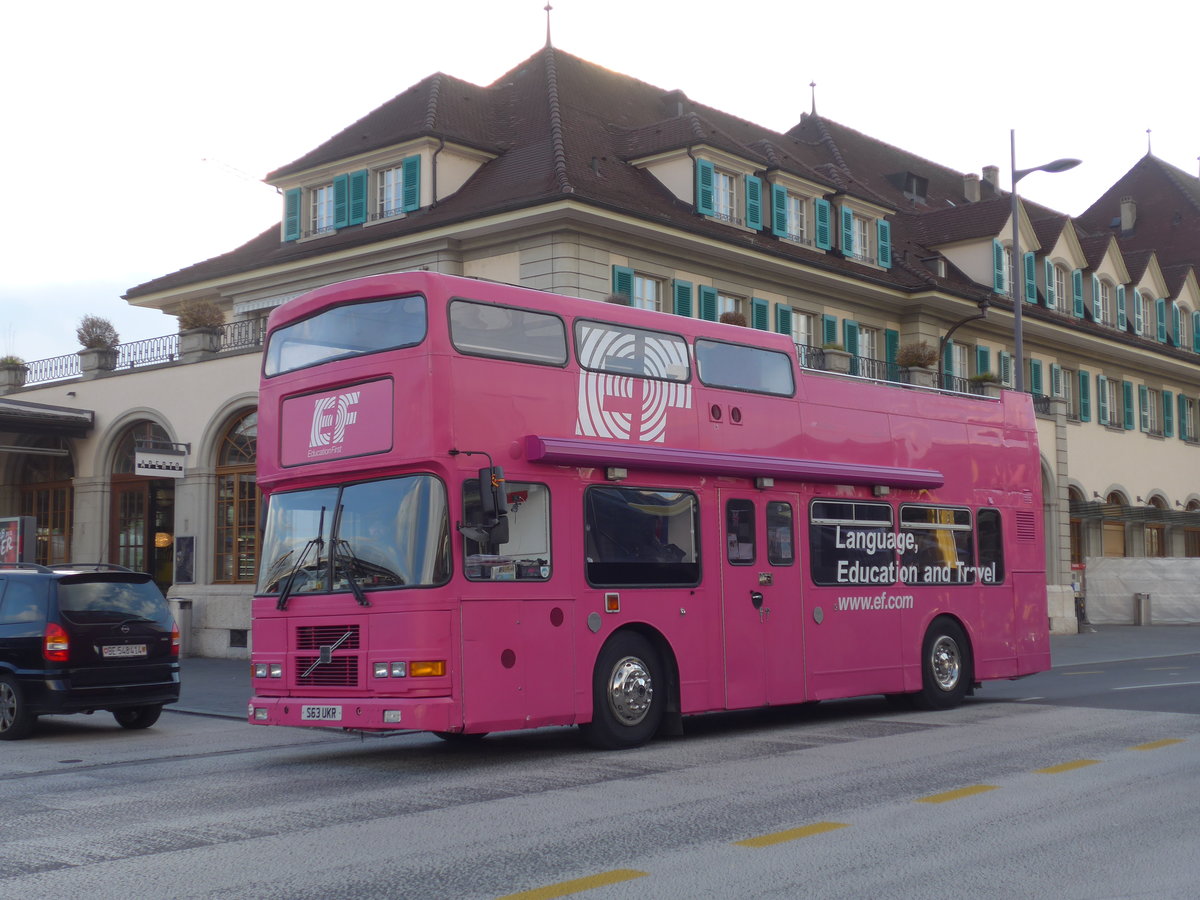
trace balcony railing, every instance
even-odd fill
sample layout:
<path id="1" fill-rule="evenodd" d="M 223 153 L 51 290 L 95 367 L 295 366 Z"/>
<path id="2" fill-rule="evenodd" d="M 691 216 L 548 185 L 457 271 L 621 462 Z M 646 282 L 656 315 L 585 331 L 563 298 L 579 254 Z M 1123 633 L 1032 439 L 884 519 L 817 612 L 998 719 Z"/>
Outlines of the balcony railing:
<path id="1" fill-rule="evenodd" d="M 174 362 L 180 359 L 180 341 L 178 333 L 124 343 L 117 345 L 117 362 L 114 372 Z M 267 319 L 260 317 L 254 319 L 231 322 L 220 327 L 218 353 L 262 348 Z M 27 386 L 78 377 L 83 373 L 77 352 L 26 363 L 28 371 L 25 384 Z"/>

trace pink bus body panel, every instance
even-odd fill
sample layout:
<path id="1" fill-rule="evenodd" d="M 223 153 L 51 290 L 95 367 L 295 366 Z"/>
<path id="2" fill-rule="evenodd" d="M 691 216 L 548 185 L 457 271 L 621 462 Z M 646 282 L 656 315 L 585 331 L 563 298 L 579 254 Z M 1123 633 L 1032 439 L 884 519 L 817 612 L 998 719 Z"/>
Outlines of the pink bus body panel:
<path id="1" fill-rule="evenodd" d="M 922 637 L 933 619 L 944 614 L 960 622 L 972 646 L 975 680 L 1016 677 L 1049 668 L 1039 458 L 1031 399 L 1008 391 L 999 400 L 944 394 L 810 372 L 797 366 L 791 337 L 428 273 L 406 273 L 336 284 L 289 302 L 271 314 L 270 331 L 337 303 L 418 293 L 428 299 L 428 335 L 415 347 L 357 357 L 263 379 L 259 423 L 259 484 L 265 493 L 415 473 L 431 474 L 446 485 L 452 525 L 462 517 L 461 486 L 485 462 L 449 450 L 487 450 L 509 481 L 546 484 L 551 500 L 552 575 L 546 581 L 472 581 L 465 578 L 462 541 L 451 529 L 453 574 L 445 586 L 370 592 L 372 606 L 360 608 L 349 593 L 293 597 L 281 612 L 272 594 L 254 598 L 253 659 L 283 665 L 284 679 L 255 679 L 252 707 L 265 710 L 259 723 L 300 725 L 303 705 L 339 706 L 338 728 L 484 732 L 591 721 L 594 664 L 606 638 L 630 627 L 653 637 L 663 649 L 682 714 L 920 689 Z M 1001 511 L 1006 573 L 1001 584 L 816 586 L 811 574 L 808 510 L 814 498 L 891 504 L 926 503 Z M 588 486 L 607 485 L 607 467 L 627 469 L 623 485 L 692 493 L 699 505 L 700 584 L 692 586 L 602 587 L 587 583 L 584 560 L 584 496 Z M 696 378 L 694 355 L 690 382 L 664 392 L 661 382 L 585 372 L 579 365 L 571 336 L 574 319 L 597 320 L 668 333 L 775 349 L 793 359 L 795 396 L 782 397 L 707 387 Z M 548 366 L 459 354 L 450 343 L 446 303 L 456 297 L 548 312 L 563 318 L 572 352 L 565 366 Z M 729 499 L 754 503 L 759 535 L 767 502 L 790 504 L 796 516 L 791 563 L 768 565 L 764 548 L 752 566 L 730 564 L 724 510 Z M 356 628 L 358 648 L 335 650 L 356 677 L 342 685 L 300 686 L 294 674 L 317 655 L 323 627 L 343 629 Z M 444 678 L 372 679 L 375 662 L 446 660 Z M 614 593 L 621 609 L 606 613 L 605 597 Z M 749 602 L 761 592 L 766 614 Z"/>

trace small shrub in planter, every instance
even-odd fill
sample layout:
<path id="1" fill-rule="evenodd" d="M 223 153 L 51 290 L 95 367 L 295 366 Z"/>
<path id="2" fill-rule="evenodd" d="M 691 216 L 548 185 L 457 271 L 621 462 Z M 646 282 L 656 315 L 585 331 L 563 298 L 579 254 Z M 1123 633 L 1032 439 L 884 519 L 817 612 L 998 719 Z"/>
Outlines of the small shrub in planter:
<path id="1" fill-rule="evenodd" d="M 111 350 L 118 346 L 120 342 L 119 334 L 109 320 L 96 316 L 86 315 L 81 318 L 76 334 L 79 343 L 85 349 Z"/>
<path id="2" fill-rule="evenodd" d="M 937 351 L 925 341 L 913 344 L 907 344 L 899 348 L 896 359 L 897 365 L 903 368 L 929 368 L 935 365 L 937 358 Z"/>
<path id="3" fill-rule="evenodd" d="M 984 372 L 969 376 L 969 380 L 971 383 L 983 385 L 984 384 L 993 384 L 998 383 L 998 379 L 996 375 L 990 372 Z"/>
<path id="4" fill-rule="evenodd" d="M 838 342 L 826 342 L 821 345 L 821 349 L 825 350 L 846 352 L 842 343 Z"/>
<path id="5" fill-rule="evenodd" d="M 0 356 L 0 368 L 21 368 L 25 366 L 25 362 L 21 357 L 14 355 L 7 355 L 3 356 Z"/>
<path id="6" fill-rule="evenodd" d="M 204 300 L 190 302 L 182 307 L 178 315 L 179 331 L 187 331 L 202 328 L 216 328 L 226 324 L 224 314 L 216 302 Z"/>
<path id="7" fill-rule="evenodd" d="M 731 311 L 720 314 L 719 320 L 721 323 L 744 327 L 748 325 L 745 315 L 739 312 L 734 311 Z"/>

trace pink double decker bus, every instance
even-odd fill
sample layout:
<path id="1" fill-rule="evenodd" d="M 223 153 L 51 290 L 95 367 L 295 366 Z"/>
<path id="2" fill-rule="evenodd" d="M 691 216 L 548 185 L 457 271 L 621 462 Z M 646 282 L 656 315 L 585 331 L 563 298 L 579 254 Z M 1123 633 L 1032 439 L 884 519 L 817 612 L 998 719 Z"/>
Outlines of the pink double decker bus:
<path id="1" fill-rule="evenodd" d="M 1049 667 L 1039 457 L 1031 397 L 1006 391 L 999 400 L 943 393 L 800 369 L 790 336 L 462 278 L 415 272 L 358 279 L 313 291 L 274 310 L 269 321 L 259 412 L 259 484 L 267 500 L 260 578 L 253 603 L 253 723 L 376 731 L 421 730 L 449 738 L 552 725 L 579 725 L 599 747 L 637 746 L 694 714 L 874 694 L 894 695 L 927 708 L 952 708 L 981 681 L 1019 677 Z"/>

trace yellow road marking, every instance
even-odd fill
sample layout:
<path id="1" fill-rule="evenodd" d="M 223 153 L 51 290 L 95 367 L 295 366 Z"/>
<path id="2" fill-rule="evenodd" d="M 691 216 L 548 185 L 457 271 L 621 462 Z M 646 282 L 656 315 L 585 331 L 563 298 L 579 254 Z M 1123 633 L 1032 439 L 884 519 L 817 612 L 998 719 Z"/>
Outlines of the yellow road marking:
<path id="1" fill-rule="evenodd" d="M 1099 760 L 1087 759 L 1081 759 L 1035 770 L 1035 773 L 1044 774 L 1056 774 L 1098 764 Z"/>
<path id="2" fill-rule="evenodd" d="M 1067 672 L 1060 673 L 1065 677 L 1103 674 L 1103 670 L 1087 670 L 1089 671 Z"/>
<path id="3" fill-rule="evenodd" d="M 847 823 L 827 822 L 821 822 L 810 825 L 763 835 L 735 842 L 739 846 L 759 848 L 773 845 L 849 827 Z"/>
<path id="4" fill-rule="evenodd" d="M 592 889 L 642 877 L 646 877 L 648 873 L 635 870 L 619 869 L 607 872 L 507 895 L 497 900 L 550 900 Z"/>
<path id="5" fill-rule="evenodd" d="M 1147 667 L 1145 671 L 1177 671 L 1187 667 L 1173 666 L 1168 667 Z"/>
<path id="6" fill-rule="evenodd" d="M 1176 744 L 1183 743 L 1183 739 L 1164 739 L 1157 741 L 1143 744 L 1132 747 L 1133 750 L 1146 751 L 1159 749 Z"/>
<path id="7" fill-rule="evenodd" d="M 997 789 L 999 786 L 987 785 L 975 785 L 919 798 L 916 802 L 936 804 L 948 802 Z"/>

